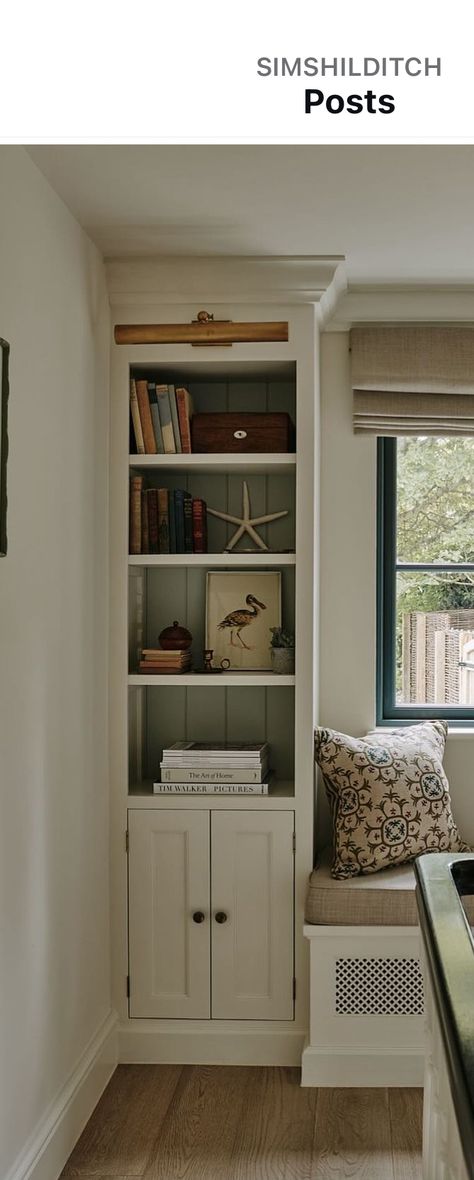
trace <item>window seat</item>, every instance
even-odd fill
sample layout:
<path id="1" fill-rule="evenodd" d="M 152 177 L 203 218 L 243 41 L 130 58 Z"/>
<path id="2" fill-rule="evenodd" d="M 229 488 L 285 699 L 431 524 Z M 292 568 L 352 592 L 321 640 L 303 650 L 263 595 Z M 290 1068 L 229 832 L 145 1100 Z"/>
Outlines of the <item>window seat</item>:
<path id="1" fill-rule="evenodd" d="M 331 851 L 327 848 L 321 855 L 320 860 L 310 877 L 305 910 L 305 923 L 318 925 L 377 926 L 416 926 L 418 922 L 415 894 L 415 879 L 412 865 L 404 865 L 373 874 L 355 877 L 348 880 L 335 880 L 330 873 Z"/>
<path id="2" fill-rule="evenodd" d="M 330 877 L 330 851 L 326 850 L 310 877 L 306 904 L 304 933 L 310 944 L 310 1034 L 303 1053 L 301 1084 L 311 1086 L 389 1086 L 422 1086 L 424 1070 L 424 999 L 419 947 L 419 933 L 413 865 L 409 864 L 342 881 Z M 474 926 L 474 897 L 464 898 L 468 920 Z"/>
<path id="3" fill-rule="evenodd" d="M 358 876 L 348 880 L 336 880 L 331 875 L 331 849 L 325 849 L 310 877 L 305 909 L 305 923 L 314 925 L 379 926 L 418 926 L 418 915 L 415 894 L 416 881 L 413 864 L 402 865 L 376 873 Z M 474 897 L 465 897 L 463 902 L 470 925 L 474 927 Z"/>

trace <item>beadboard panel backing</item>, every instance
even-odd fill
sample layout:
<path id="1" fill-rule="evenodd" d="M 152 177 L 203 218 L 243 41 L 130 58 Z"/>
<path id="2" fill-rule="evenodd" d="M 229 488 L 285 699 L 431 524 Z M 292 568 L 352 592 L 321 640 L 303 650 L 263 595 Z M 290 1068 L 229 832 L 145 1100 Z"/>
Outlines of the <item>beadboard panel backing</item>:
<path id="1" fill-rule="evenodd" d="M 160 632 L 175 620 L 187 627 L 193 636 L 192 651 L 194 669 L 202 668 L 205 643 L 206 595 L 206 579 L 207 569 L 203 567 L 153 567 L 143 568 L 131 566 L 129 578 L 129 673 L 137 672 L 142 647 L 158 647 Z M 295 567 L 287 566 L 281 568 L 281 590 L 283 626 L 292 633 L 295 629 Z M 208 569 L 213 569 L 211 556 Z M 271 567 L 259 567 L 259 572 L 264 570 Z M 219 572 L 224 572 L 226 567 L 219 567 Z M 251 571 L 247 570 L 248 576 L 251 580 Z M 234 566 L 229 572 L 236 572 Z M 270 646 L 270 632 L 268 638 Z"/>
<path id="2" fill-rule="evenodd" d="M 197 686 L 189 688 L 174 684 L 169 688 L 165 686 L 129 688 L 130 787 L 135 788 L 142 780 L 151 780 L 158 777 L 163 748 L 179 740 L 197 740 L 269 741 L 272 753 L 272 766 L 278 780 L 292 780 L 294 776 L 294 691 L 292 687 L 213 687 L 211 695 Z"/>
<path id="3" fill-rule="evenodd" d="M 294 473 L 269 475 L 253 474 L 251 470 L 235 475 L 162 471 L 147 467 L 144 473 L 146 488 L 161 487 L 186 490 L 194 497 L 204 499 L 208 507 L 240 518 L 242 514 L 242 485 L 245 478 L 249 491 L 252 516 L 256 517 L 279 511 L 287 511 L 288 515 L 267 525 L 257 526 L 258 532 L 271 551 L 295 549 L 295 482 Z M 209 554 L 223 552 L 236 530 L 236 526 L 208 515 L 207 521 Z M 249 539 L 243 538 L 231 552 L 237 553 L 248 546 Z M 137 460 L 137 470 L 141 466 Z"/>
<path id="4" fill-rule="evenodd" d="M 206 374 L 205 380 L 197 379 L 191 371 L 187 376 L 182 378 L 192 397 L 195 413 L 229 412 L 287 412 L 295 423 L 296 406 L 295 385 L 294 378 L 252 378 L 251 371 L 249 377 L 227 375 L 224 380 Z M 150 378 L 164 384 L 179 384 L 176 366 L 160 364 L 149 367 L 143 365 L 133 366 L 132 373 L 144 378 L 150 373 Z"/>

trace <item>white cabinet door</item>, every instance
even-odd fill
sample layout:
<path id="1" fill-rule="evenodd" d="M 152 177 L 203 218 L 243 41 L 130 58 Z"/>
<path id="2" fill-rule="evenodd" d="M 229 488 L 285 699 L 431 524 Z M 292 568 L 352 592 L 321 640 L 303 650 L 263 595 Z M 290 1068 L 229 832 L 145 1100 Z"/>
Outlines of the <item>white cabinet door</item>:
<path id="1" fill-rule="evenodd" d="M 239 811 L 213 811 L 211 824 L 212 926 L 212 1017 L 222 1019 L 258 1019 L 293 1020 L 293 877 L 293 846 L 294 814 L 290 812 L 245 812 Z"/>
<path id="2" fill-rule="evenodd" d="M 210 1018 L 210 907 L 209 884 L 209 812 L 178 810 L 130 810 L 129 819 L 130 1016 L 134 1017 L 187 1018 Z"/>

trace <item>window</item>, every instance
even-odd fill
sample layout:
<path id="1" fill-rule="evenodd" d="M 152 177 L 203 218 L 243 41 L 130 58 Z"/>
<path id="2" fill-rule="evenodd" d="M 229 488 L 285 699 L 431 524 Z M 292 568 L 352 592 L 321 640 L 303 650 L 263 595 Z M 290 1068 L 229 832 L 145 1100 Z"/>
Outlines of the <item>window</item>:
<path id="1" fill-rule="evenodd" d="M 472 723 L 474 718 L 474 438 L 405 437 L 380 439 L 378 457 L 379 490 L 378 549 L 378 650 L 377 689 L 379 722 L 431 716 Z"/>

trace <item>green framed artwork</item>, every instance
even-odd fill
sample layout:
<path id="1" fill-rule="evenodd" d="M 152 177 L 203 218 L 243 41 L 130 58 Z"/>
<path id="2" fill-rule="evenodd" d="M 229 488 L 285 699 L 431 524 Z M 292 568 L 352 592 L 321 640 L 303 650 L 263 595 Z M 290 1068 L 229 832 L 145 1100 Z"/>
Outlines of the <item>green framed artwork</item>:
<path id="1" fill-rule="evenodd" d="M 1 354 L 0 358 L 1 376 L 0 405 L 0 556 L 5 556 L 7 551 L 7 472 L 8 438 L 7 422 L 9 387 L 9 345 L 6 340 L 0 337 L 0 346 Z"/>

